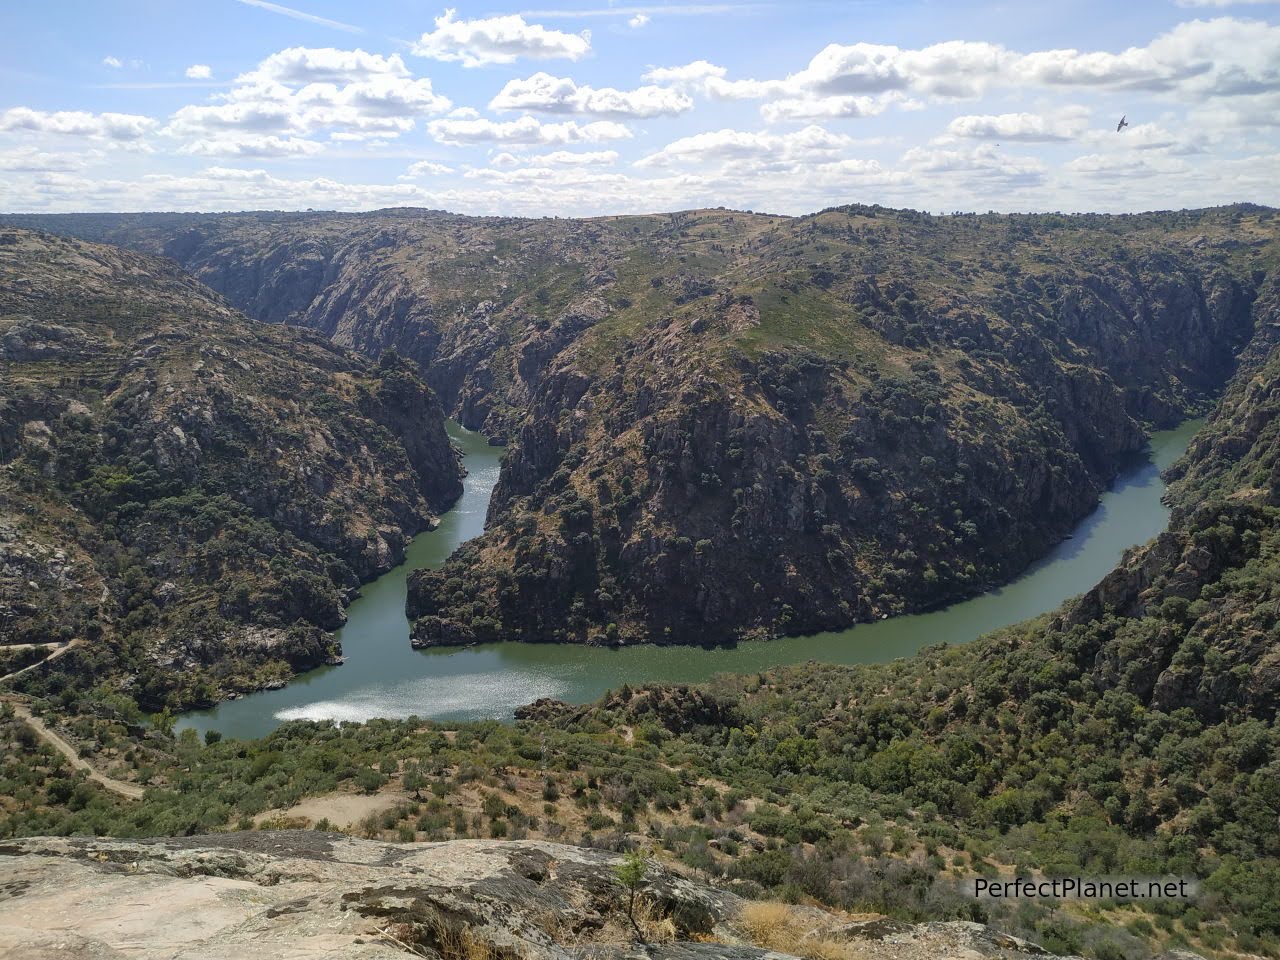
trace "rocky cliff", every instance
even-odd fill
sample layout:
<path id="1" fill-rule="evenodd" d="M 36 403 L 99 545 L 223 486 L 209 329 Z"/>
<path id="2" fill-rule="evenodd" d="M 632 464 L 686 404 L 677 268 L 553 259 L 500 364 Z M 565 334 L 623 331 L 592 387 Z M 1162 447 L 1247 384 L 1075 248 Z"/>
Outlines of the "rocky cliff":
<path id="1" fill-rule="evenodd" d="M 1038 946 L 970 922 L 907 924 L 876 916 L 841 916 L 810 908 L 758 910 L 731 892 L 700 884 L 651 862 L 639 889 L 636 925 L 625 912 L 629 895 L 613 872 L 618 856 L 576 847 L 534 842 L 459 841 L 397 846 L 308 831 L 284 831 L 131 842 L 79 838 L 11 840 L 0 846 L 0 958 L 96 960 L 107 958 L 214 960 L 218 958 L 435 958 L 439 960 L 631 960 L 784 960 L 795 955 L 775 947 L 780 936 L 805 957 L 917 960 L 945 956 L 1053 959 Z"/>
<path id="2" fill-rule="evenodd" d="M 793 219 L 717 210 L 579 221 L 470 218 L 410 209 L 357 215 L 311 214 L 80 216 L 38 222 L 166 253 L 260 318 L 308 326 L 372 354 L 391 346 L 417 360 L 451 412 L 510 444 L 485 537 L 463 549 L 445 569 L 415 577 L 409 599 L 419 645 L 494 639 L 692 643 L 823 629 L 951 602 L 1005 581 L 1043 553 L 1089 511 L 1123 459 L 1142 448 L 1144 431 L 1207 409 L 1255 330 L 1254 300 L 1275 269 L 1276 222 L 1270 209 L 1245 207 L 1132 216 L 930 216 L 854 206 Z"/>
<path id="3" fill-rule="evenodd" d="M 343 607 L 360 582 L 398 563 L 408 538 L 428 525 L 460 492 L 460 472 L 436 398 L 406 363 L 389 354 L 374 364 L 312 333 L 255 323 L 169 263 L 115 248 L 22 231 L 4 231 L 0 236 L 0 633 L 5 644 L 72 643 L 76 649 L 24 682 L 54 693 L 76 677 L 107 684 L 150 706 L 196 702 L 272 682 L 338 655 L 330 632 L 344 621 Z"/>

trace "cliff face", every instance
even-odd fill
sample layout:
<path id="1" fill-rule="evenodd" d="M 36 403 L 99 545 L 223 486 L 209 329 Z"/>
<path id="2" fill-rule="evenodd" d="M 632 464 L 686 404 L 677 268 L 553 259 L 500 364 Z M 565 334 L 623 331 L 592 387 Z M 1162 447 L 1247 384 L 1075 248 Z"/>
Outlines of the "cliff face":
<path id="1" fill-rule="evenodd" d="M 945 256 L 928 246 L 889 262 L 900 275 L 878 280 L 828 278 L 745 295 L 731 290 L 645 325 L 602 362 L 592 341 L 612 319 L 599 323 L 539 371 L 528 414 L 512 440 L 490 514 L 492 529 L 441 569 L 414 574 L 408 603 L 420 644 L 500 639 L 589 641 L 724 642 L 744 635 L 817 630 L 949 602 L 1008 579 L 1062 537 L 1093 505 L 1123 457 L 1143 448 L 1143 424 L 1170 425 L 1210 401 L 1255 329 L 1254 301 L 1269 233 L 1252 260 L 1201 260 L 1195 240 L 1160 244 L 1145 232 L 1104 253 L 1048 232 L 1012 246 L 1018 272 L 991 287 L 907 274 Z M 813 226 L 839 236 L 843 212 Z M 826 318 L 833 295 L 850 305 Z M 926 243 L 904 227 L 902 242 Z M 954 251 L 955 238 L 933 243 Z"/>
<path id="2" fill-rule="evenodd" d="M 1060 626 L 1088 627 L 1090 640 L 1076 656 L 1101 688 L 1123 690 L 1155 709 L 1168 712 L 1186 707 L 1207 723 L 1241 712 L 1273 722 L 1280 707 L 1280 648 L 1273 595 L 1278 572 L 1275 559 L 1280 548 L 1280 297 L 1273 282 L 1258 300 L 1259 333 L 1220 403 L 1185 455 L 1169 472 L 1174 513 L 1168 532 L 1136 551 L 1061 617 Z"/>
<path id="3" fill-rule="evenodd" d="M 5 644 L 72 642 L 75 646 L 48 677 L 34 673 L 26 682 L 53 690 L 87 677 L 115 684 L 146 704 L 197 702 L 274 680 L 337 655 L 330 632 L 344 621 L 342 607 L 358 583 L 398 563 L 408 540 L 461 492 L 459 470 L 436 398 L 404 362 L 389 356 L 376 366 L 316 335 L 252 322 L 172 265 L 117 249 L 20 231 L 0 233 L 0 630 Z"/>
<path id="4" fill-rule="evenodd" d="M 717 211 L 579 221 L 518 221 L 400 210 L 358 215 L 78 217 L 59 225 L 168 254 L 260 318 L 309 326 L 372 354 L 391 346 L 419 362 L 449 411 L 510 445 L 490 514 L 491 531 L 443 568 L 413 578 L 409 603 L 420 645 L 488 639 L 701 642 L 845 626 L 858 620 L 943 604 L 1005 581 L 1062 537 L 1093 505 L 1123 458 L 1143 447 L 1143 432 L 1207 408 L 1255 330 L 1253 300 L 1274 267 L 1276 232 L 1271 210 L 1250 207 L 1127 217 L 935 217 L 852 206 L 794 219 Z"/>
<path id="5" fill-rule="evenodd" d="M 394 845 L 305 830 L 224 834 L 157 841 L 40 838 L 6 842 L 0 849 L 0 924 L 7 956 L 72 960 L 124 956 L 146 960 L 177 955 L 194 960 L 248 956 L 263 959 L 334 957 L 392 960 L 409 956 L 454 960 L 491 956 L 520 960 L 701 960 L 789 960 L 794 955 L 754 944 L 763 925 L 752 924 L 747 902 L 732 893 L 700 884 L 651 861 L 637 893 L 638 922 L 634 928 L 625 912 L 629 894 L 614 874 L 615 854 L 549 843 L 476 841 Z M 1041 947 L 972 923 L 906 924 L 880 916 L 853 921 L 813 908 L 789 910 L 777 904 L 776 915 L 791 914 L 808 937 L 796 944 L 826 956 L 921 960 L 961 951 L 968 957 L 1053 958 Z M 74 933 L 65 928 L 68 915 L 77 917 Z"/>

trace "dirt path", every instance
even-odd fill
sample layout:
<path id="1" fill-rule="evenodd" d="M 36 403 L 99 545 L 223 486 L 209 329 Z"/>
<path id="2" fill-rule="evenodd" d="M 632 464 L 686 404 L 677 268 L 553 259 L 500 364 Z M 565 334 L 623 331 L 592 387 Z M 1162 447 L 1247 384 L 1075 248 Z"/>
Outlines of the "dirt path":
<path id="1" fill-rule="evenodd" d="M 7 649 L 14 649 L 55 648 L 51 654 L 43 659 L 4 676 L 0 678 L 0 684 L 19 677 L 46 664 L 58 658 L 80 643 L 80 639 L 74 639 L 65 643 L 28 644 L 4 647 Z"/>
<path id="2" fill-rule="evenodd" d="M 38 735 L 61 753 L 73 767 L 85 771 L 90 779 L 109 791 L 131 800 L 139 800 L 144 796 L 145 788 L 137 784 L 116 780 L 100 772 L 87 761 L 79 756 L 74 747 L 59 735 L 50 729 L 23 704 L 13 699 L 7 699 L 17 716 L 30 726 Z"/>

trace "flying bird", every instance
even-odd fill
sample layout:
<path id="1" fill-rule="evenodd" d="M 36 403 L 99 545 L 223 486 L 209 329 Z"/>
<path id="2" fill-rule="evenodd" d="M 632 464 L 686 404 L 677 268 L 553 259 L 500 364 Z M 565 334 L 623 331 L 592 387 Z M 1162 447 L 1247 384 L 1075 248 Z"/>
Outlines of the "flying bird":
<path id="1" fill-rule="evenodd" d="M 1129 125 L 1126 120 L 1127 115 L 1123 115 L 1121 119 L 1116 128 L 1117 133 L 1121 132 L 1125 127 Z"/>

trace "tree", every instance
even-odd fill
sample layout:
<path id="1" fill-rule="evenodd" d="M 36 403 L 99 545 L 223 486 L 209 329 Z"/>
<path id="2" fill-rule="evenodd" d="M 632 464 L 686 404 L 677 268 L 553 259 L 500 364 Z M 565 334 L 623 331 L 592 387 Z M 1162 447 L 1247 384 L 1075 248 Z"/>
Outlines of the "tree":
<path id="1" fill-rule="evenodd" d="M 634 909 L 637 895 L 640 887 L 644 882 L 647 869 L 645 859 L 638 851 L 629 851 L 624 856 L 622 862 L 614 866 L 615 874 L 629 894 L 627 908 L 627 915 L 641 942 L 645 942 L 644 936 L 634 916 Z"/>
<path id="2" fill-rule="evenodd" d="M 420 792 L 426 781 L 418 762 L 416 760 L 406 762 L 402 778 L 403 788 L 413 791 L 414 799 L 421 800 Z"/>

